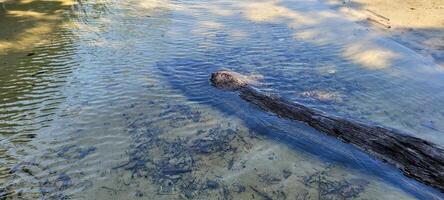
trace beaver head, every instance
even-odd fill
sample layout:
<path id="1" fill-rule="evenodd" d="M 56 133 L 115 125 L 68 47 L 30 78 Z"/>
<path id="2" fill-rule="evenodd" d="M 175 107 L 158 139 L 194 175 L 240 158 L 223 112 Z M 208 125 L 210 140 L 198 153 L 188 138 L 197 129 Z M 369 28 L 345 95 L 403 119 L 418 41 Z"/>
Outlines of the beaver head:
<path id="1" fill-rule="evenodd" d="M 212 73 L 210 81 L 211 81 L 212 85 L 220 89 L 225 90 L 237 90 L 241 88 L 246 87 L 249 83 L 250 81 L 248 77 L 244 75 L 235 72 L 229 71 L 220 71 Z"/>

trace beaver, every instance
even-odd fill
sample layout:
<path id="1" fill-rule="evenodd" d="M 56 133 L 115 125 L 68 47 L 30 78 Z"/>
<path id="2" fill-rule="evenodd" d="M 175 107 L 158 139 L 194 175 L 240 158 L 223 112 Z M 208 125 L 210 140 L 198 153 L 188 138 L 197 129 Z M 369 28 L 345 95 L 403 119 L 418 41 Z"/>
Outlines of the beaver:
<path id="1" fill-rule="evenodd" d="M 230 91 L 238 90 L 247 86 L 252 85 L 256 85 L 258 84 L 258 80 L 262 78 L 260 75 L 248 75 L 250 76 L 240 74 L 240 73 L 235 72 L 226 70 L 221 70 L 223 71 L 218 71 L 211 74 L 211 76 L 210 80 L 213 86 L 220 89 Z"/>
<path id="2" fill-rule="evenodd" d="M 331 115 L 315 109 L 308 107 L 296 102 L 292 102 L 275 95 L 270 95 L 262 92 L 256 88 L 250 86 L 256 83 L 256 79 L 252 76 L 243 75 L 235 72 L 225 70 L 212 73 L 210 80 L 213 86 L 223 90 L 236 91 L 242 99 L 255 105 L 267 112 L 273 113 L 279 117 L 303 122 L 317 130 L 351 144 L 372 155 L 395 166 L 399 169 L 407 176 L 434 187 L 444 192 L 444 150 L 440 147 L 432 143 L 419 138 L 414 137 L 395 129 L 378 125 L 374 122 L 366 123 L 347 118 Z"/>

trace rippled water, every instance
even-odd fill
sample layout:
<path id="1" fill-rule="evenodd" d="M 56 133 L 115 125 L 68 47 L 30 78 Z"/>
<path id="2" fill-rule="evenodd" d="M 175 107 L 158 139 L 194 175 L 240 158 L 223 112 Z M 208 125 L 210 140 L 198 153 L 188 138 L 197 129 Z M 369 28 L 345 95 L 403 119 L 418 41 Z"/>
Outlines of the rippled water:
<path id="1" fill-rule="evenodd" d="M 261 199 L 443 199 L 442 193 L 403 176 L 398 170 L 373 159 L 355 148 L 315 131 L 301 123 L 283 120 L 263 112 L 243 101 L 234 94 L 220 91 L 210 86 L 208 80 L 210 72 L 225 69 L 263 77 L 259 88 L 328 112 L 398 128 L 444 146 L 444 100 L 443 71 L 426 58 L 420 56 L 358 23 L 346 19 L 321 1 L 201 1 L 133 0 L 129 1 L 89 1 L 78 4 L 64 26 L 51 35 L 51 43 L 39 46 L 34 55 L 22 58 L 17 66 L 7 66 L 7 70 L 1 73 L 0 97 L 0 194 L 2 198 L 85 199 Z"/>

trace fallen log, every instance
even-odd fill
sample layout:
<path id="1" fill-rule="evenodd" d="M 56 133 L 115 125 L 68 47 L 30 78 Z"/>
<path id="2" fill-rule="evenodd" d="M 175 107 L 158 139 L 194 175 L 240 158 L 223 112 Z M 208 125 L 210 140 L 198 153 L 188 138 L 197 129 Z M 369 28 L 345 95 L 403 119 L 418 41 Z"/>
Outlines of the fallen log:
<path id="1" fill-rule="evenodd" d="M 310 108 L 298 103 L 288 101 L 280 97 L 265 94 L 250 86 L 248 77 L 235 72 L 227 71 L 221 71 L 212 73 L 210 80 L 213 86 L 223 90 L 234 91 L 238 91 L 241 98 L 257 106 L 265 111 L 275 114 L 280 117 L 292 120 L 303 121 L 315 129 L 337 138 L 346 143 L 349 143 L 378 158 L 395 166 L 399 169 L 407 176 L 438 189 L 444 193 L 444 150 L 436 145 L 422 139 L 407 135 L 398 130 L 372 124 L 365 123 L 346 118 L 330 115 L 316 109 Z"/>

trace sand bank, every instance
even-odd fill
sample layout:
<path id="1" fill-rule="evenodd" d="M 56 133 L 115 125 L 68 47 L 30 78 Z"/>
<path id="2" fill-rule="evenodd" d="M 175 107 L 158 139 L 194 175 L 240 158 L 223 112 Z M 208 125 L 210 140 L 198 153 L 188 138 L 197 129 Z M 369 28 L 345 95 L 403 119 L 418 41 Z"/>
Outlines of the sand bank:
<path id="1" fill-rule="evenodd" d="M 381 30 L 399 42 L 413 50 L 425 56 L 433 58 L 439 65 L 444 66 L 444 0 L 395 0 L 391 1 L 375 0 L 329 0 L 329 3 L 339 6 L 339 10 L 344 13 L 355 18 L 358 18 L 364 22 L 369 24 L 376 29 Z"/>

